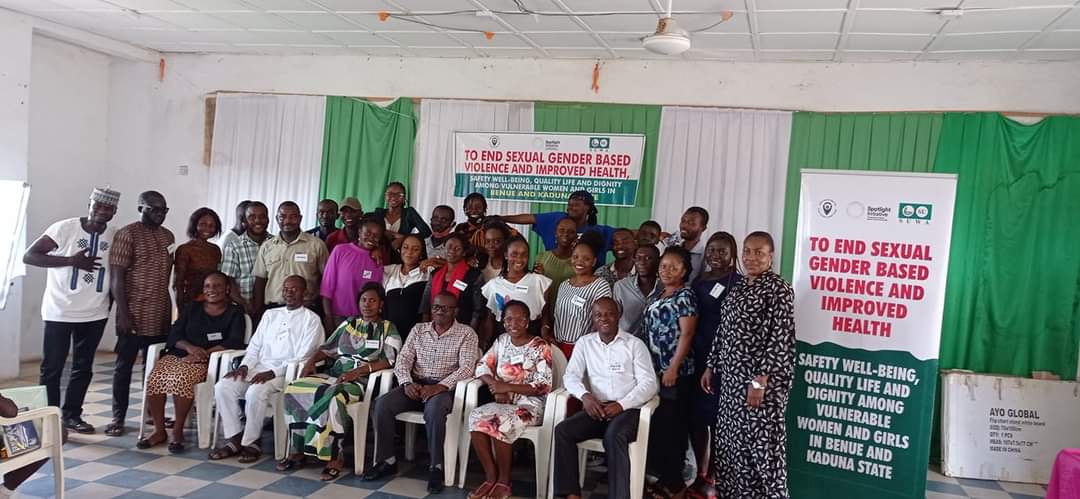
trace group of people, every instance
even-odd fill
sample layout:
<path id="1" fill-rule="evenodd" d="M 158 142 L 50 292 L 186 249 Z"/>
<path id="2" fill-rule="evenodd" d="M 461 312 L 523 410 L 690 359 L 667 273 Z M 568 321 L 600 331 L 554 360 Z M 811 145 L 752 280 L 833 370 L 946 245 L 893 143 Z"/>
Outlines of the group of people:
<path id="1" fill-rule="evenodd" d="M 70 346 L 74 343 L 72 374 L 62 406 L 65 427 L 80 434 L 96 431 L 80 416 L 95 353 L 113 305 L 117 338 L 112 420 L 105 434 L 123 435 L 133 363 L 151 344 L 165 343 L 164 353 L 146 380 L 146 400 L 155 430 L 136 444 L 142 449 L 167 444 L 171 453 L 184 451 L 184 424 L 193 405 L 195 386 L 206 381 L 209 356 L 215 351 L 246 348 L 242 362 L 217 381 L 214 392 L 226 439 L 208 458 L 254 462 L 262 456 L 260 437 L 272 396 L 283 393 L 290 449 L 276 468 L 285 472 L 317 460 L 323 467 L 322 480 L 335 480 L 345 468 L 351 436 L 350 405 L 363 398 L 370 374 L 392 368 L 398 386 L 374 400 L 375 453 L 362 478 L 375 481 L 396 473 L 395 416 L 405 411 L 423 411 L 427 436 L 431 493 L 443 489 L 443 444 L 456 383 L 479 378 L 487 401 L 465 417 L 472 444 L 486 477 L 469 498 L 509 498 L 512 443 L 530 426 L 539 425 L 555 378 L 555 356 L 569 359 L 561 382 L 573 399 L 553 438 L 553 493 L 558 497 L 580 497 L 576 443 L 593 438 L 604 439 L 610 497 L 630 497 L 630 444 L 636 436 L 639 408 L 657 398 L 648 444 L 649 496 L 787 497 L 784 414 L 794 373 L 793 289 L 772 270 L 775 248 L 770 234 L 754 231 L 739 244 L 727 231 L 707 235 L 709 213 L 698 206 L 687 209 L 671 236 L 652 220 L 630 229 L 598 224 L 594 198 L 587 190 L 570 194 L 565 211 L 501 216 L 488 214 L 485 197 L 474 192 L 464 199 L 465 220 L 458 224 L 452 206 L 436 206 L 427 220 L 408 204 L 405 186 L 395 182 L 385 189 L 385 207 L 365 212 L 355 197 L 319 202 L 316 227 L 303 231 L 300 208 L 289 200 L 276 207 L 277 236 L 269 234 L 269 208 L 259 200 L 239 203 L 234 226 L 224 230 L 216 212 L 202 207 L 189 217 L 187 242 L 173 249 L 175 236 L 162 225 L 169 210 L 163 195 L 150 190 L 138 196 L 140 219 L 116 231 L 110 225 L 121 195 L 109 189 L 94 189 L 86 216 L 56 222 L 25 252 L 25 263 L 50 269 L 42 308 L 45 332 L 41 379 L 52 405 L 61 405 L 60 379 Z M 530 264 L 531 244 L 509 224 L 528 224 L 544 245 Z M 692 447 L 699 476 L 688 486 L 683 473 L 688 447 Z M 176 412 L 171 422 L 164 413 L 167 396 L 173 395 Z M 286 384 L 288 366 L 299 366 L 299 378 Z"/>

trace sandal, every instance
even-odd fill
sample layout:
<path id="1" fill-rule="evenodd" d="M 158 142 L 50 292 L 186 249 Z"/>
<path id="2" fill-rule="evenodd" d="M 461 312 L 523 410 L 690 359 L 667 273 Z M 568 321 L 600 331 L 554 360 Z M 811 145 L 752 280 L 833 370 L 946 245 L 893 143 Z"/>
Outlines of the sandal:
<path id="1" fill-rule="evenodd" d="M 238 462 L 246 464 L 255 462 L 259 460 L 261 456 L 261 449 L 255 445 L 250 445 L 243 447 L 240 451 L 240 455 Z"/>
<path id="2" fill-rule="evenodd" d="M 167 436 L 163 432 L 160 439 L 153 440 L 154 434 L 151 435 L 146 438 L 141 439 L 136 443 L 136 447 L 141 450 L 145 450 L 159 445 L 167 441 Z"/>
<path id="3" fill-rule="evenodd" d="M 486 499 L 490 493 L 495 484 L 490 481 L 486 481 L 468 494 L 468 499 Z"/>
<path id="4" fill-rule="evenodd" d="M 280 472 L 283 472 L 302 469 L 306 463 L 306 459 L 301 455 L 299 458 L 287 457 L 276 464 L 275 469 Z"/>
<path id="5" fill-rule="evenodd" d="M 487 499 L 506 499 L 510 498 L 512 494 L 510 485 L 502 483 L 497 483 L 490 491 L 488 495 L 487 494 Z"/>
<path id="6" fill-rule="evenodd" d="M 240 450 L 235 442 L 230 441 L 221 447 L 210 452 L 208 456 L 208 460 L 223 460 L 234 456 L 240 453 Z"/>
<path id="7" fill-rule="evenodd" d="M 180 441 L 176 441 L 168 443 L 168 451 L 172 454 L 177 454 L 182 453 L 186 450 L 184 442 Z"/>
<path id="8" fill-rule="evenodd" d="M 322 471 L 320 478 L 321 481 L 326 482 L 332 481 L 338 478 L 342 472 L 342 469 L 335 468 L 328 464 Z"/>
<path id="9" fill-rule="evenodd" d="M 104 432 L 105 435 L 112 437 L 116 437 L 123 436 L 125 431 L 124 426 L 122 422 L 110 422 L 107 426 Z"/>

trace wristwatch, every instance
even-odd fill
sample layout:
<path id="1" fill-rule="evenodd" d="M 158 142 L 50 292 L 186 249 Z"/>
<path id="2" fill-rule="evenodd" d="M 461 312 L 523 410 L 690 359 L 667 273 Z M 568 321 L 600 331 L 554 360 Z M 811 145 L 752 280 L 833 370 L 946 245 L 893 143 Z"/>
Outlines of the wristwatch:
<path id="1" fill-rule="evenodd" d="M 756 379 L 752 379 L 751 382 L 751 386 L 755 389 L 759 390 L 763 390 L 766 388 L 766 384 L 759 383 Z"/>

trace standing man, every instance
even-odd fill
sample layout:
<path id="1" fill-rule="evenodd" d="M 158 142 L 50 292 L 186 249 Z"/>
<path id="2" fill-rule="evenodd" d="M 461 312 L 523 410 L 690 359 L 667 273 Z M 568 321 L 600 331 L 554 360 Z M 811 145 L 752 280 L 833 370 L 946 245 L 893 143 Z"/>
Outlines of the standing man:
<path id="1" fill-rule="evenodd" d="M 244 232 L 238 237 L 223 246 L 222 255 L 221 271 L 232 279 L 231 292 L 231 298 L 245 309 L 246 313 L 254 320 L 255 316 L 254 297 L 255 277 L 253 271 L 259 249 L 268 237 L 267 229 L 269 220 L 266 205 L 259 201 L 251 201 L 246 204 L 244 216 Z"/>
<path id="2" fill-rule="evenodd" d="M 579 339 L 564 375 L 564 387 L 576 399 L 582 401 L 583 409 L 558 424 L 553 431 L 553 497 L 581 498 L 577 443 L 594 438 L 602 438 L 608 466 L 608 498 L 631 498 L 629 444 L 636 439 L 640 408 L 659 392 L 659 387 L 648 348 L 642 341 L 619 328 L 619 307 L 610 297 L 596 299 L 592 312 L 594 332 Z"/>
<path id="3" fill-rule="evenodd" d="M 41 310 L 44 327 L 43 358 L 40 370 L 40 383 L 46 387 L 49 406 L 60 406 L 60 384 L 69 349 L 74 341 L 74 352 L 71 375 L 62 409 L 64 427 L 77 433 L 92 434 L 96 429 L 81 418 L 84 398 L 92 377 L 93 359 L 108 319 L 110 304 L 108 274 L 103 264 L 107 263 L 116 229 L 107 226 L 115 214 L 120 193 L 106 188 L 93 189 L 89 202 L 88 216 L 65 219 L 54 223 L 26 250 L 22 260 L 25 264 L 48 269 Z"/>
<path id="4" fill-rule="evenodd" d="M 627 332 L 643 341 L 647 341 L 647 336 L 642 330 L 642 321 L 644 309 L 661 295 L 664 288 L 658 277 L 658 271 L 660 256 L 659 251 L 655 245 L 645 244 L 639 246 L 636 250 L 634 256 L 635 273 L 617 281 L 613 287 L 613 295 L 621 310 L 621 317 L 619 323 L 620 330 Z"/>
<path id="5" fill-rule="evenodd" d="M 317 215 L 318 225 L 306 232 L 316 237 L 325 242 L 330 235 L 337 230 L 336 223 L 339 217 L 338 205 L 333 199 L 324 199 L 317 205 Z"/>
<path id="6" fill-rule="evenodd" d="M 289 363 L 304 361 L 313 354 L 325 336 L 319 316 L 303 306 L 306 282 L 302 277 L 293 275 L 286 278 L 282 288 L 282 296 L 285 306 L 267 311 L 250 341 L 240 366 L 226 374 L 215 386 L 215 397 L 227 440 L 224 446 L 210 453 L 210 460 L 222 459 L 238 454 L 242 463 L 254 462 L 261 454 L 260 440 L 264 421 L 272 397 L 285 388 L 285 369 Z M 245 400 L 244 410 L 236 403 L 240 398 Z M 246 413 L 246 422 L 240 421 Z"/>
<path id="7" fill-rule="evenodd" d="M 171 319 L 172 304 L 169 291 L 174 235 L 162 225 L 168 211 L 165 198 L 157 191 L 146 191 L 139 195 L 138 208 L 141 219 L 120 229 L 115 235 L 109 261 L 112 294 L 116 302 L 116 357 L 113 380 L 112 421 L 104 432 L 110 436 L 122 436 L 129 403 L 129 393 L 133 366 L 140 352 L 145 356 L 148 345 L 166 341 Z"/>
<path id="8" fill-rule="evenodd" d="M 253 273 L 255 277 L 254 300 L 258 317 L 265 308 L 276 308 L 284 305 L 281 301 L 284 282 L 289 276 L 298 275 L 306 281 L 307 286 L 303 297 L 305 306 L 320 314 L 322 310 L 319 292 L 322 275 L 328 259 L 328 253 L 325 243 L 316 237 L 300 230 L 302 216 L 298 206 L 293 201 L 285 201 L 279 205 L 276 218 L 280 230 L 278 235 L 270 238 L 260 247 L 255 261 Z"/>
<path id="9" fill-rule="evenodd" d="M 702 236 L 706 231 L 709 218 L 708 212 L 703 208 L 695 206 L 687 209 L 681 217 L 678 235 L 674 234 L 664 239 L 661 244 L 665 247 L 680 245 L 690 253 L 692 270 L 686 281 L 689 286 L 702 271 L 706 241 Z"/>
<path id="10" fill-rule="evenodd" d="M 246 212 L 248 205 L 253 202 L 249 200 L 244 200 L 237 204 L 235 211 L 235 222 L 232 228 L 224 231 L 217 240 L 216 244 L 224 251 L 225 247 L 239 238 L 246 230 Z"/>
<path id="11" fill-rule="evenodd" d="M 446 420 L 454 403 L 453 391 L 458 381 L 472 378 L 479 355 L 477 334 L 470 327 L 455 321 L 458 299 L 447 290 L 436 295 L 432 308 L 432 322 L 416 324 L 408 335 L 394 367 L 399 386 L 375 400 L 374 415 L 376 447 L 375 464 L 361 477 L 366 481 L 378 480 L 395 473 L 397 468 L 394 452 L 394 438 L 397 414 L 407 411 L 423 410 L 430 458 L 428 488 L 429 493 L 438 494 L 443 490 L 444 480 L 444 441 L 446 437 Z"/>
<path id="12" fill-rule="evenodd" d="M 349 196 L 345 198 L 342 203 L 340 209 L 340 217 L 343 223 L 342 229 L 333 233 L 325 241 L 329 254 L 336 245 L 344 243 L 353 243 L 358 240 L 360 227 L 363 213 L 361 205 L 357 198 Z"/>
<path id="13" fill-rule="evenodd" d="M 439 205 L 434 208 L 430 220 L 430 225 L 432 232 L 431 236 L 425 240 L 427 258 L 440 258 L 445 260 L 446 256 L 446 251 L 445 244 L 454 230 L 454 224 L 455 212 L 450 206 L 444 205 Z"/>

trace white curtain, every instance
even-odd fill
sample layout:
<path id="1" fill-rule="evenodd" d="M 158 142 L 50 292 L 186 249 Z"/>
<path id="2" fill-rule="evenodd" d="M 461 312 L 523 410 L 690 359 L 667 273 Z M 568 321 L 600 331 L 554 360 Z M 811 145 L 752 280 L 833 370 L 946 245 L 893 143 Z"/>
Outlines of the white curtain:
<path id="1" fill-rule="evenodd" d="M 217 98 L 208 191 L 209 206 L 219 214 L 225 227 L 233 226 L 236 205 L 246 199 L 262 201 L 268 206 L 271 222 L 269 230 L 276 233 L 278 229 L 273 221 L 277 204 L 289 200 L 296 202 L 305 218 L 301 228 L 306 229 L 316 224 L 316 209 L 323 151 L 326 97 L 319 96 L 269 95 L 257 94 L 219 94 Z"/>
<path id="2" fill-rule="evenodd" d="M 456 100 L 423 99 L 421 103 L 419 128 L 416 143 L 416 159 L 413 171 L 411 202 L 425 218 L 429 217 L 433 208 L 443 203 L 454 208 L 457 222 L 464 222 L 463 198 L 454 197 L 454 173 L 453 169 L 454 131 L 533 131 L 533 104 L 529 102 L 496 102 Z M 488 200 L 488 214 L 513 214 L 530 212 L 529 202 L 499 201 Z M 526 229 L 519 226 L 518 230 Z"/>
<path id="3" fill-rule="evenodd" d="M 731 232 L 740 244 L 745 235 L 756 230 L 768 231 L 774 238 L 777 250 L 782 247 L 783 214 L 792 116 L 791 112 L 675 107 L 664 107 L 662 111 L 653 206 L 653 216 L 667 232 L 677 232 L 681 215 L 688 206 L 700 206 L 708 210 L 710 217 L 706 237 L 716 231 Z M 773 266 L 778 269 L 779 257 L 778 252 Z"/>

